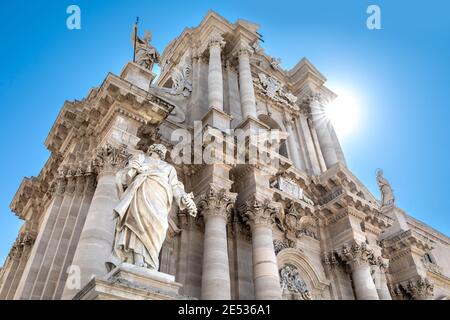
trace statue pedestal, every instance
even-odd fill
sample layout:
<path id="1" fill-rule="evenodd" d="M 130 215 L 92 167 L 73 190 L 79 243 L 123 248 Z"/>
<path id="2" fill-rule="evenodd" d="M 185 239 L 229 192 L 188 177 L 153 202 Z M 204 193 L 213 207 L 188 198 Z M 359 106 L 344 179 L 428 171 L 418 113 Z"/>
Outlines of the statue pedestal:
<path id="1" fill-rule="evenodd" d="M 144 68 L 133 62 L 128 62 L 127 64 L 121 72 L 120 75 L 121 78 L 142 89 L 148 91 L 150 87 L 152 82 L 157 75 L 151 71 Z"/>
<path id="2" fill-rule="evenodd" d="M 114 269 L 104 277 L 95 277 L 88 282 L 86 286 L 75 295 L 74 300 L 182 300 L 191 298 L 179 294 L 182 284 L 175 282 L 174 276 L 126 263 L 124 263 Z"/>

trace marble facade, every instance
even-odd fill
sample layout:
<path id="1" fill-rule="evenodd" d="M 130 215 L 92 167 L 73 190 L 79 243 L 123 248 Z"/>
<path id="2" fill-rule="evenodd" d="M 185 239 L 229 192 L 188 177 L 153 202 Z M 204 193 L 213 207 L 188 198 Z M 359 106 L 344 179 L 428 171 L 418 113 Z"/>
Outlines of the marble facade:
<path id="1" fill-rule="evenodd" d="M 24 178 L 11 204 L 11 209 L 24 223 L 0 273 L 0 299 L 185 299 L 368 299 L 376 300 L 447 299 L 450 295 L 450 238 L 407 214 L 393 203 L 383 205 L 349 170 L 333 127 L 318 114 L 336 95 L 325 85 L 326 78 L 304 57 L 291 71 L 282 69 L 277 58 L 271 57 L 261 47 L 257 24 L 242 20 L 231 23 L 215 12 L 209 12 L 197 27 L 187 28 L 165 48 L 159 59 L 161 71 L 156 81 L 152 71 L 132 62 L 128 63 L 119 75 L 108 74 L 100 86 L 93 88 L 85 98 L 64 104 L 45 142 L 51 155 L 37 177 Z M 125 165 L 131 154 L 158 142 L 173 149 L 172 133 L 179 128 L 194 133 L 194 121 L 202 120 L 204 132 L 213 128 L 224 134 L 230 129 L 278 129 L 289 134 L 277 152 L 271 155 L 280 161 L 277 167 L 258 162 L 251 164 L 216 163 L 210 164 L 173 164 L 187 191 L 193 193 L 200 213 L 195 218 L 175 208 L 170 212 L 170 227 L 160 255 L 159 280 L 151 282 L 151 286 L 166 287 L 167 294 L 148 294 L 140 287 L 112 285 L 107 279 L 120 276 L 127 281 L 146 276 L 134 270 L 107 271 L 105 263 L 114 239 L 115 222 L 112 211 L 118 200 L 114 175 Z"/>

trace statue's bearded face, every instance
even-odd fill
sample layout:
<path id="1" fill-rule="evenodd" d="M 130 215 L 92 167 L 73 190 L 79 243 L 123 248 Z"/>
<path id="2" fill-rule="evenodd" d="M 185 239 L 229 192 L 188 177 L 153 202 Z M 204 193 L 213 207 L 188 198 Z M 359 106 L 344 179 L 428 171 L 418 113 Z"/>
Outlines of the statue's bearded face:
<path id="1" fill-rule="evenodd" d="M 155 145 L 151 145 L 148 151 L 148 154 L 151 156 L 156 155 L 158 158 L 163 159 L 165 158 L 165 153 L 166 155 L 167 150 L 165 146 L 160 144 L 153 144 Z"/>

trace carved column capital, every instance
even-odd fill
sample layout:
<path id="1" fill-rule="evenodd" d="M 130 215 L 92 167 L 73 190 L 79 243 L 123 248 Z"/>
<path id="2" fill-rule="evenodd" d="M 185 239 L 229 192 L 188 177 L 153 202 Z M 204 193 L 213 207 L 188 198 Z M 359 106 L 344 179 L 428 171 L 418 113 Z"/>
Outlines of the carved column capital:
<path id="1" fill-rule="evenodd" d="M 279 209 L 268 199 L 260 200 L 255 198 L 246 201 L 244 205 L 240 209 L 241 214 L 244 222 L 248 224 L 252 227 L 256 226 L 261 225 L 267 226 L 271 228 L 273 217 Z"/>
<path id="2" fill-rule="evenodd" d="M 418 278 L 414 280 L 410 280 L 402 287 L 416 300 L 424 300 L 429 298 L 433 296 L 434 286 L 427 278 L 422 277 L 418 277 Z"/>
<path id="3" fill-rule="evenodd" d="M 389 259 L 384 258 L 380 256 L 378 256 L 376 260 L 376 264 L 377 264 L 380 270 L 383 274 L 386 272 L 389 267 Z"/>
<path id="4" fill-rule="evenodd" d="M 366 243 L 360 243 L 362 244 L 355 243 L 352 245 L 346 244 L 342 249 L 339 255 L 342 260 L 347 263 L 353 268 L 361 266 L 369 266 L 369 264 L 373 264 L 374 260 L 374 256 L 373 251 L 367 248 Z"/>
<path id="5" fill-rule="evenodd" d="M 229 192 L 223 188 L 219 188 L 211 185 L 208 191 L 204 194 L 200 196 L 198 202 L 198 206 L 201 211 L 203 215 L 206 219 L 211 216 L 218 216 L 227 219 L 233 207 L 236 200 L 237 194 Z"/>
<path id="6" fill-rule="evenodd" d="M 208 40 L 208 47 L 209 49 L 213 48 L 217 48 L 222 49 L 225 45 L 226 43 L 223 38 L 218 32 L 214 32 L 210 37 Z"/>
<path id="7" fill-rule="evenodd" d="M 131 155 L 128 151 L 126 146 L 116 147 L 106 143 L 106 145 L 96 150 L 95 159 L 93 160 L 93 164 L 100 172 L 107 171 L 115 171 L 123 167 Z"/>
<path id="8" fill-rule="evenodd" d="M 237 57 L 239 58 L 242 56 L 249 57 L 253 54 L 254 50 L 250 45 L 246 44 L 241 44 L 238 48 L 236 52 L 237 53 Z"/>

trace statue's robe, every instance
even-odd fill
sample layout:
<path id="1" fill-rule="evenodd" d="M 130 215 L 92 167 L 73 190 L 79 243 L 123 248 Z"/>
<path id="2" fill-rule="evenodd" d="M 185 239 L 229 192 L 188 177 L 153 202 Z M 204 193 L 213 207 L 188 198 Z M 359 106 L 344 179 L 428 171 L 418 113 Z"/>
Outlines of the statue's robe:
<path id="1" fill-rule="evenodd" d="M 164 161 L 149 157 L 141 153 L 131 158 L 127 166 L 117 174 L 117 182 L 119 189 L 120 202 L 114 209 L 117 216 L 114 250 L 114 255 L 121 261 L 111 261 L 115 265 L 121 262 L 135 263 L 134 258 L 134 252 L 143 256 L 146 267 L 157 270 L 159 266 L 159 253 L 165 238 L 168 227 L 169 212 L 174 199 L 179 207 L 184 210 L 181 199 L 184 194 L 184 185 L 178 181 L 175 168 Z M 121 190 L 123 185 L 128 186 L 125 190 Z"/>

